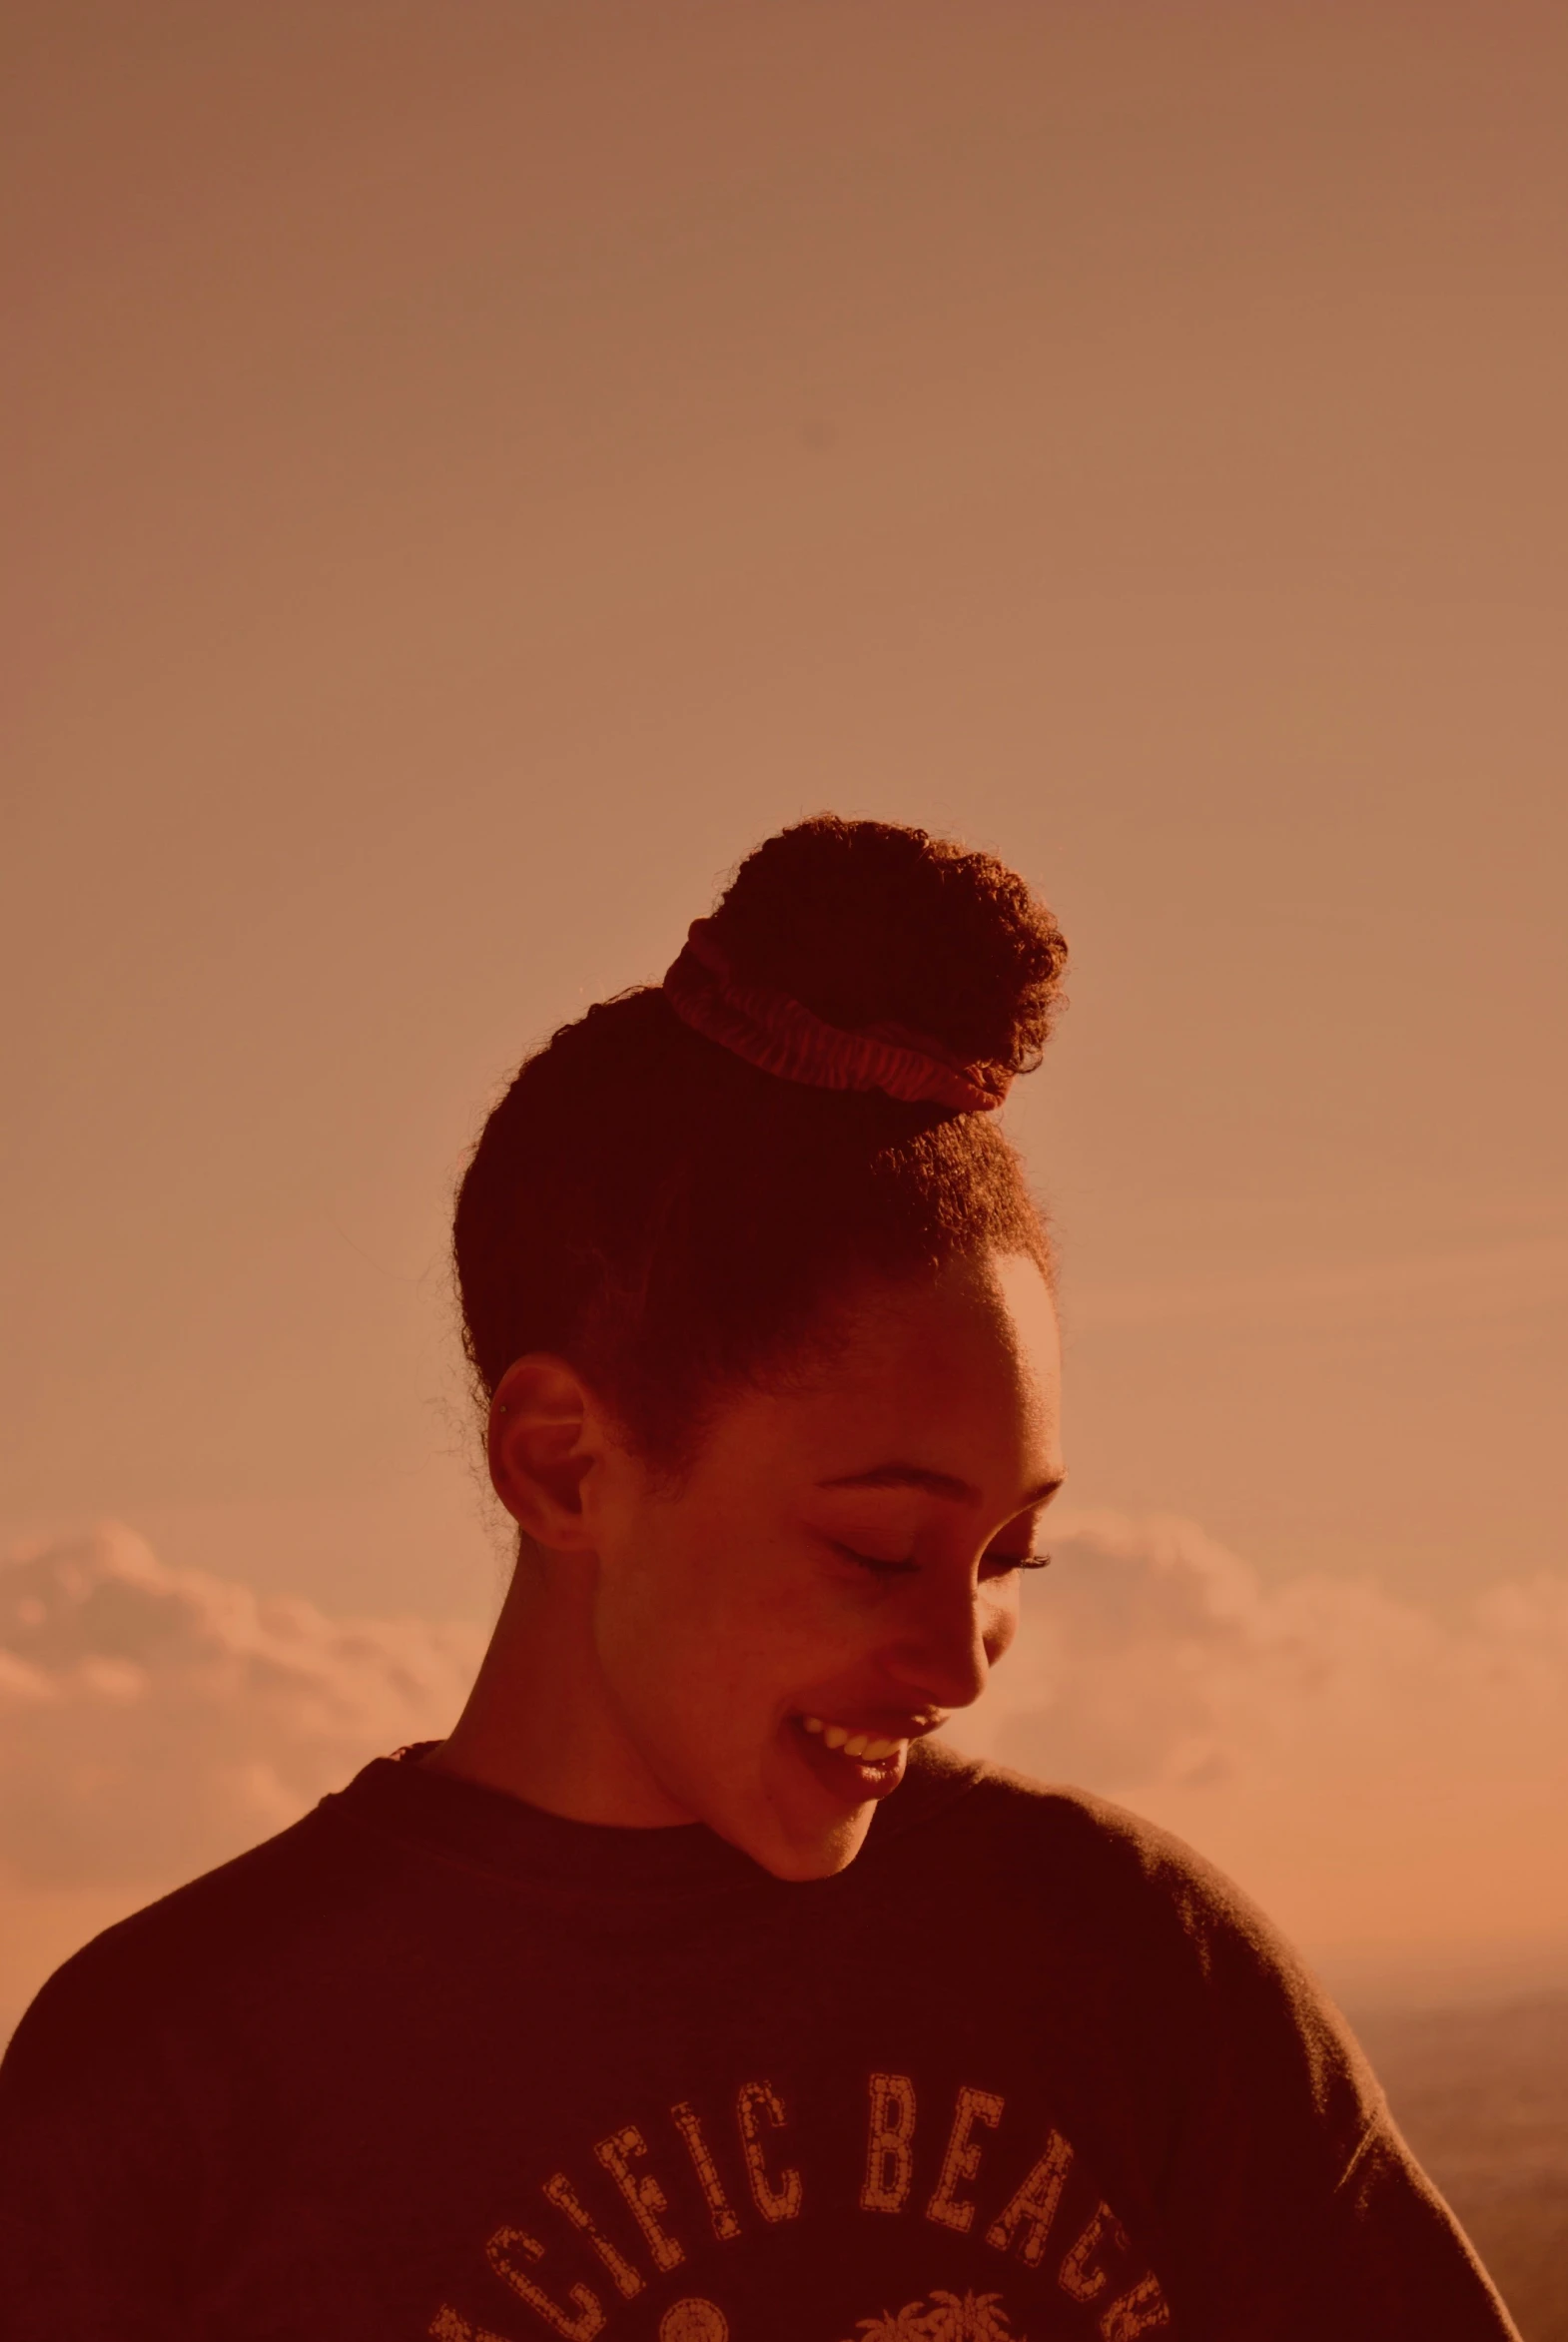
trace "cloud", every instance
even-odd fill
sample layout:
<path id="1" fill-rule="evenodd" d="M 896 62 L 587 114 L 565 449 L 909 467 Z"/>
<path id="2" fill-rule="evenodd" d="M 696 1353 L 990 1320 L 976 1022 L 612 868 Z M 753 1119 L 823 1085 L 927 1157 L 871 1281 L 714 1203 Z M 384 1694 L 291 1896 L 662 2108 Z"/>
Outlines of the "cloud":
<path id="1" fill-rule="evenodd" d="M 1094 1788 L 1168 1825 L 1227 1869 L 1336 1979 L 1435 1972 L 1513 1975 L 1523 1954 L 1550 1968 L 1568 1947 L 1568 1575 L 1491 1587 L 1464 1615 L 1445 1619 L 1365 1583 L 1306 1575 L 1271 1584 L 1188 1522 L 1101 1515 L 1062 1522 L 1053 1539 L 1056 1567 L 1029 1588 L 1024 1626 L 990 1693 L 950 1737 L 1038 1776 Z M 109 1919 L 286 1825 L 375 1754 L 444 1732 L 457 1712 L 482 1646 L 476 1628 L 417 1620 L 332 1619 L 304 1601 L 263 1599 L 245 1585 L 164 1565 L 131 1531 L 111 1525 L 0 1563 L 0 1899 L 6 1907 L 0 1997 L 13 2012 L 52 1964 Z"/>
<path id="2" fill-rule="evenodd" d="M 1023 1631 L 980 1709 L 954 1727 L 954 1738 L 1033 1774 L 1095 1788 L 1172 1827 L 1231 1871 L 1309 1949 L 1339 1966 L 1414 1953 L 1478 1962 L 1505 1946 L 1535 1946 L 1555 1959 L 1568 1944 L 1568 1575 L 1493 1586 L 1453 1619 L 1394 1598 L 1371 1583 L 1301 1575 L 1271 1585 L 1189 1522 L 1104 1515 L 1068 1520 L 1052 1538 L 1056 1566 L 1031 1592 Z"/>
<path id="3" fill-rule="evenodd" d="M 460 1705 L 483 1641 L 475 1629 L 418 1620 L 333 1620 L 302 1600 L 262 1599 L 246 1586 L 163 1564 L 129 1529 L 107 1524 L 78 1539 L 16 1553 L 0 1566 L 0 1863 L 13 1890 L 161 1888 L 211 1866 L 294 1820 L 372 1755 L 446 1730 Z"/>

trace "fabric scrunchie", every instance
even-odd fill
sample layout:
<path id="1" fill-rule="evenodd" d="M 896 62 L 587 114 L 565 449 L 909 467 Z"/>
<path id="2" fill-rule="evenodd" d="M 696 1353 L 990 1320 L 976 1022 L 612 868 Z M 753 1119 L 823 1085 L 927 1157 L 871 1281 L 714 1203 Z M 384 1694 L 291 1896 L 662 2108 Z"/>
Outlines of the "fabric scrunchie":
<path id="1" fill-rule="evenodd" d="M 1002 1105 L 1013 1076 L 1002 1066 L 958 1062 L 931 1040 L 889 1023 L 851 1032 L 831 1025 L 782 991 L 738 980 L 711 932 L 711 921 L 698 920 L 690 927 L 686 943 L 663 979 L 663 990 L 682 1022 L 762 1071 L 810 1087 L 846 1091 L 879 1090 L 906 1103 L 930 1103 L 961 1112 L 990 1112 Z"/>

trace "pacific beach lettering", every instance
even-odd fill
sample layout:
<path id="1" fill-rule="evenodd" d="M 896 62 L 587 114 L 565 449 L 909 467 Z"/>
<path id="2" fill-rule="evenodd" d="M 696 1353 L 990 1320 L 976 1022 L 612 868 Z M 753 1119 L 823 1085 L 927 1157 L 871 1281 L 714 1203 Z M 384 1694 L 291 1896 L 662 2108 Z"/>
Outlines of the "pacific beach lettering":
<path id="1" fill-rule="evenodd" d="M 1075 2158 L 1072 2144 L 1053 2127 L 1032 2163 L 987 2221 L 982 2213 L 985 2156 L 1006 2112 L 1003 2094 L 964 2084 L 958 2088 L 935 2186 L 919 2211 L 925 2222 L 960 2235 L 974 2234 L 992 2251 L 1036 2271 L 1045 2261 Z M 1101 2202 L 1080 2234 L 1055 2239 L 1058 2287 L 1067 2299 L 1091 2308 L 1103 2342 L 1128 2342 L 1171 2326 L 1169 2311 L 1157 2278 L 1138 2268 L 1129 2237 L 1109 2205 Z M 611 2315 L 599 2293 L 564 2271 L 553 2282 L 540 2266 L 554 2257 L 549 2245 L 524 2226 L 507 2222 L 488 2237 L 483 2254 L 494 2275 L 562 2342 L 594 2342 Z M 771 2080 L 757 2079 L 741 2083 L 732 2106 L 739 2165 L 757 2216 L 771 2227 L 799 2219 L 806 2195 L 803 2173 L 788 2155 L 789 2109 Z M 904 2072 L 874 2071 L 868 2077 L 868 2121 L 859 2207 L 866 2214 L 900 2217 L 914 2209 L 918 2105 L 914 2079 Z M 688 2258 L 642 2129 L 629 2122 L 593 2144 L 591 2152 L 633 2225 L 653 2275 L 667 2274 Z M 688 2159 L 716 2244 L 732 2243 L 746 2231 L 710 2140 L 697 2106 L 684 2099 L 668 2109 L 673 2131 Z M 566 2172 L 557 2171 L 541 2184 L 543 2199 L 595 2256 L 622 2301 L 643 2292 L 649 2276 L 603 2229 Z M 443 2303 L 426 2331 L 436 2342 L 506 2342 Z"/>

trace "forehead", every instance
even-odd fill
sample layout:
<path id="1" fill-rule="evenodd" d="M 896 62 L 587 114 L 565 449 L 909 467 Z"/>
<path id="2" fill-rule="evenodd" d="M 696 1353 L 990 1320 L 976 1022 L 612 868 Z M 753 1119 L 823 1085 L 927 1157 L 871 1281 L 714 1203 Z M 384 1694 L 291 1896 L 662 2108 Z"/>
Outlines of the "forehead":
<path id="1" fill-rule="evenodd" d="M 850 1300 L 843 1317 L 843 1340 L 823 1369 L 823 1397 L 902 1384 L 909 1398 L 961 1398 L 977 1384 L 1049 1379 L 1059 1368 L 1059 1343 L 1054 1300 L 1042 1268 L 1026 1256 L 985 1256 L 951 1261 L 929 1277 L 869 1286 Z"/>
<path id="2" fill-rule="evenodd" d="M 894 1459 L 981 1486 L 1032 1486 L 1058 1473 L 1059 1345 L 1053 1296 L 1040 1266 L 1024 1256 L 952 1262 L 929 1278 L 869 1286 L 847 1299 L 834 1346 L 782 1385 L 744 1400 L 729 1428 L 782 1469 L 807 1471 L 814 1480 L 864 1472 Z"/>

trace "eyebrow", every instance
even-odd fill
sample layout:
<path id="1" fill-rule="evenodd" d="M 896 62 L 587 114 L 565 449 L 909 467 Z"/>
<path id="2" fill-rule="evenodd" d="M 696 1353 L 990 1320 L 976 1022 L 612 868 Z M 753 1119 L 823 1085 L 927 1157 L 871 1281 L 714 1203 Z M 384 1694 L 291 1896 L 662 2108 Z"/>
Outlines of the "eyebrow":
<path id="1" fill-rule="evenodd" d="M 889 1462 L 859 1473 L 845 1475 L 819 1482 L 821 1488 L 895 1488 L 914 1487 L 956 1502 L 977 1502 L 983 1492 L 959 1477 L 909 1463 Z M 1057 1475 L 1024 1494 L 1019 1510 L 1042 1504 L 1059 1491 L 1065 1475 Z"/>

